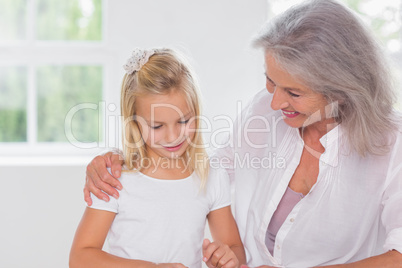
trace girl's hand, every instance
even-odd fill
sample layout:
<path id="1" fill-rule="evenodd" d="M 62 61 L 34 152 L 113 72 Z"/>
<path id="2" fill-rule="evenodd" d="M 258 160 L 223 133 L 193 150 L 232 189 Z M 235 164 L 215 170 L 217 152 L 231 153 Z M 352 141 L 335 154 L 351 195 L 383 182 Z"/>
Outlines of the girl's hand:
<path id="1" fill-rule="evenodd" d="M 275 266 L 261 265 L 263 266 L 259 266 L 255 268 L 275 268 Z M 239 267 L 242 268 L 251 268 L 246 265 L 243 265 Z"/>
<path id="2" fill-rule="evenodd" d="M 86 172 L 86 183 L 84 189 L 84 197 L 85 201 L 89 206 L 92 205 L 92 200 L 90 196 L 90 191 L 97 197 L 106 201 L 109 201 L 109 195 L 118 198 L 118 191 L 114 188 L 121 189 L 122 187 L 121 183 L 116 179 L 119 178 L 121 173 L 121 167 L 124 161 L 121 159 L 119 154 L 115 154 L 109 151 L 107 154 L 95 157 L 92 161 L 88 164 Z M 113 176 L 108 172 L 107 167 L 111 168 Z"/>
<path id="3" fill-rule="evenodd" d="M 203 260 L 209 268 L 239 268 L 239 262 L 236 256 L 229 246 L 216 241 L 211 243 L 208 239 L 204 239 L 203 246 Z"/>
<path id="4" fill-rule="evenodd" d="M 160 264 L 156 264 L 156 267 L 159 268 L 189 268 L 180 263 L 162 263 Z"/>

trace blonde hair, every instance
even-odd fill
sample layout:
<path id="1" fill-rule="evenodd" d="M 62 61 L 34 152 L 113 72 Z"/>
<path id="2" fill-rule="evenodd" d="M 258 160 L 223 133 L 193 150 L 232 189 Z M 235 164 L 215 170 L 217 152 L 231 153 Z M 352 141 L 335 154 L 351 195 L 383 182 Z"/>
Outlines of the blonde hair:
<path id="1" fill-rule="evenodd" d="M 380 47 L 372 35 L 352 12 L 346 7 L 334 0 L 310 0 L 291 8 L 265 25 L 254 41 L 254 45 L 262 48 L 273 56 L 280 66 L 314 91 L 324 95 L 329 103 L 338 101 L 338 115 L 336 119 L 346 131 L 351 147 L 362 156 L 369 154 L 381 155 L 388 152 L 392 136 L 400 119 L 396 117 L 393 111 L 393 105 L 396 100 L 392 87 L 387 61 Z"/>
<path id="2" fill-rule="evenodd" d="M 125 164 L 128 169 L 139 171 L 142 167 L 137 165 L 144 159 L 148 158 L 147 151 L 140 130 L 138 123 L 135 119 L 137 97 L 152 94 L 158 95 L 163 94 L 168 94 L 173 91 L 181 93 L 186 97 L 187 104 L 195 115 L 196 126 L 194 137 L 187 148 L 183 158 L 186 162 L 189 169 L 197 174 L 201 180 L 202 187 L 205 186 L 209 171 L 209 162 L 200 131 L 200 118 L 201 109 L 198 85 L 194 74 L 185 58 L 177 52 L 170 49 L 154 49 L 155 53 L 149 58 L 148 62 L 143 65 L 140 70 L 130 74 L 125 74 L 122 82 L 121 93 L 121 113 L 123 117 L 123 148 Z"/>

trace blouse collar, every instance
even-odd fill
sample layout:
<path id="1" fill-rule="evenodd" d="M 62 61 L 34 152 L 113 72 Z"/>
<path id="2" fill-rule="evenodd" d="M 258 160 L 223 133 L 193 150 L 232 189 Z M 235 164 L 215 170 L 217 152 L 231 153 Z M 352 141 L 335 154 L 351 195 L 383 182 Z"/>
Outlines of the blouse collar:
<path id="1" fill-rule="evenodd" d="M 325 152 L 321 154 L 320 159 L 323 163 L 334 167 L 338 165 L 338 161 L 340 152 L 341 140 L 344 134 L 343 128 L 341 124 L 339 124 L 336 126 L 323 136 L 320 138 L 320 142 L 325 149 Z M 304 144 L 304 142 L 300 133 L 299 129 L 295 128 L 295 131 L 303 144 Z"/>

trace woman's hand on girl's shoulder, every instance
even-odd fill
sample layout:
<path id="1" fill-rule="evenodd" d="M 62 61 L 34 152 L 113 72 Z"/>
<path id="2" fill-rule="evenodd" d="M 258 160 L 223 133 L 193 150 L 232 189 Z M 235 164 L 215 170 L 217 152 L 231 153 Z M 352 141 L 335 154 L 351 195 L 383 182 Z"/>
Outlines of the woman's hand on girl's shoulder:
<path id="1" fill-rule="evenodd" d="M 92 205 L 92 200 L 90 196 L 90 192 L 100 199 L 107 201 L 109 201 L 109 195 L 118 198 L 119 194 L 115 188 L 122 189 L 122 185 L 117 178 L 120 178 L 123 161 L 120 155 L 112 152 L 109 152 L 104 155 L 100 155 L 94 158 L 88 165 L 86 171 L 86 181 L 84 189 L 84 197 L 85 201 L 89 206 Z M 112 176 L 106 168 L 111 168 Z"/>
<path id="2" fill-rule="evenodd" d="M 211 243 L 208 239 L 204 239 L 203 246 L 202 245 L 203 251 L 203 260 L 209 268 L 238 268 L 240 263 L 236 255 L 228 245 L 222 243 L 217 241 Z"/>

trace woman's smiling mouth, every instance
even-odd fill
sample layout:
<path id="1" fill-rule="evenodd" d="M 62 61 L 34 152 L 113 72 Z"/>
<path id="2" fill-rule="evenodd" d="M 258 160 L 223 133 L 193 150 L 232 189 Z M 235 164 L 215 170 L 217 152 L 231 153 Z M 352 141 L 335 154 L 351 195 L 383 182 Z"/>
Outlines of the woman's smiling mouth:
<path id="1" fill-rule="evenodd" d="M 299 115 L 301 113 L 294 111 L 290 111 L 284 110 L 282 109 L 281 111 L 283 115 L 289 118 L 293 118 Z"/>

